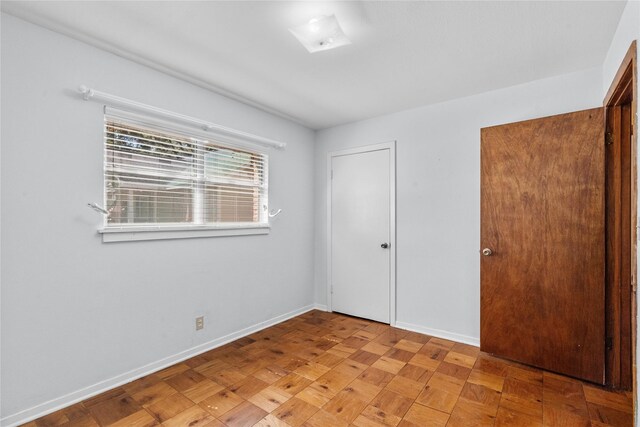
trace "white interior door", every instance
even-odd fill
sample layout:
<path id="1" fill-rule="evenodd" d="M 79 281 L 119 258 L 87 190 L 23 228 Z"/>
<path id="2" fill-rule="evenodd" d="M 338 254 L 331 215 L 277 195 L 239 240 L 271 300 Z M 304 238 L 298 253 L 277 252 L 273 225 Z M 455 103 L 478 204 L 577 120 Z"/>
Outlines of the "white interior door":
<path id="1" fill-rule="evenodd" d="M 331 274 L 331 310 L 386 323 L 390 323 L 391 249 L 391 179 L 390 148 L 339 155 L 331 156 L 331 208 L 330 212 L 331 240 L 330 256 Z"/>

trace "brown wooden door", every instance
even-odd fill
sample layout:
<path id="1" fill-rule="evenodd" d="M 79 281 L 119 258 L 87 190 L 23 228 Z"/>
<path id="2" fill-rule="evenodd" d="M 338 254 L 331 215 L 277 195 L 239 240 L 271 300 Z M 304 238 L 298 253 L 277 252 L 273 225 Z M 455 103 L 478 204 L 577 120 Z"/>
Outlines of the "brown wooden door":
<path id="1" fill-rule="evenodd" d="M 486 352 L 534 366 L 599 383 L 604 382 L 605 338 L 604 165 L 603 109 L 593 109 L 550 117 L 481 129 L 481 246 L 492 250 L 491 255 L 481 255 L 481 349 Z"/>

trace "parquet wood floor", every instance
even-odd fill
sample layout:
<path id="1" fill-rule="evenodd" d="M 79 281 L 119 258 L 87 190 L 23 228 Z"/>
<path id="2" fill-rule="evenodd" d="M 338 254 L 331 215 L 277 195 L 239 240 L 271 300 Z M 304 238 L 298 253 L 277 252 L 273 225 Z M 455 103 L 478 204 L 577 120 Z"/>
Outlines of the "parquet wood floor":
<path id="1" fill-rule="evenodd" d="M 282 427 L 399 426 L 404 427 L 455 426 L 632 426 L 632 398 L 630 393 L 614 392 L 569 378 L 492 357 L 472 346 L 393 328 L 387 325 L 333 313 L 312 311 L 160 371 L 29 423 L 27 427 L 62 426 L 84 427 L 103 426 L 179 426 L 202 427 L 237 426 Z"/>

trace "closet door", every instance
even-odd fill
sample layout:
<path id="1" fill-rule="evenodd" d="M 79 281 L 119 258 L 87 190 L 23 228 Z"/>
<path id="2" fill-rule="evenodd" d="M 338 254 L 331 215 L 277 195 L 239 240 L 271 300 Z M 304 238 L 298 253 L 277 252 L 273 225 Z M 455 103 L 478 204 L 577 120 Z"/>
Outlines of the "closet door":
<path id="1" fill-rule="evenodd" d="M 604 138 L 602 109 L 594 109 L 482 129 L 481 142 L 481 350 L 499 356 L 560 373 L 603 384 L 605 363 L 605 291 Z"/>

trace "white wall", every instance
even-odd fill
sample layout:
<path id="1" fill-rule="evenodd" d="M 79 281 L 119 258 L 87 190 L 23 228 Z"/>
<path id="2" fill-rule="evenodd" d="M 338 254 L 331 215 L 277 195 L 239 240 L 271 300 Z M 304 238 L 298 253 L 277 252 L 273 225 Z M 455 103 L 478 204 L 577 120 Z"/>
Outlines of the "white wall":
<path id="1" fill-rule="evenodd" d="M 71 393 L 255 324 L 308 306 L 313 303 L 313 131 L 2 13 L 1 119 L 2 263 L 1 333 L 2 337 L 2 414 L 7 424 L 12 415 L 56 398 L 63 398 L 22 414 L 26 416 L 67 402 Z M 285 152 L 273 151 L 270 156 L 270 196 L 272 207 L 284 209 L 274 222 L 270 235 L 103 244 L 96 230 L 101 217 L 86 207 L 86 202 L 102 200 L 102 109 L 98 103 L 81 101 L 74 91 L 80 84 L 252 133 L 290 143 Z M 205 330 L 194 332 L 194 317 L 205 315 Z"/>
<path id="2" fill-rule="evenodd" d="M 627 2 L 605 59 L 603 66 L 603 99 L 610 86 L 620 66 L 622 61 L 628 50 L 632 41 L 640 38 L 640 1 L 636 0 L 632 0 Z"/>
<path id="3" fill-rule="evenodd" d="M 601 83 L 601 68 L 596 68 L 443 103 L 419 108 L 319 131 L 316 140 L 316 264 L 315 269 L 316 301 L 322 303 L 326 300 L 326 152 L 397 139 L 397 319 L 403 326 L 468 342 L 479 342 L 479 325 L 480 173 L 480 129 L 484 127 L 600 106 L 602 102 Z"/>
<path id="4" fill-rule="evenodd" d="M 627 2 L 605 60 L 603 64 L 603 99 L 610 87 L 623 59 L 627 52 L 632 41 L 636 40 L 640 42 L 640 1 L 636 0 L 632 0 Z M 636 403 L 635 407 L 636 413 L 635 417 L 636 421 L 636 426 L 640 426 L 640 420 L 638 420 L 637 412 L 640 405 L 640 394 L 636 393 Z M 640 340 L 637 340 L 636 360 L 640 354 Z M 640 252 L 638 252 L 638 269 L 640 272 Z M 640 375 L 640 370 L 636 370 L 636 382 Z M 640 182 L 640 169 L 639 171 L 638 182 Z M 638 212 L 640 212 L 640 199 L 639 201 Z M 640 297 L 636 302 L 640 305 Z M 638 155 L 640 156 L 640 150 L 637 150 Z M 640 51 L 637 56 L 640 57 Z"/>

